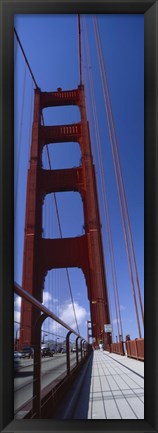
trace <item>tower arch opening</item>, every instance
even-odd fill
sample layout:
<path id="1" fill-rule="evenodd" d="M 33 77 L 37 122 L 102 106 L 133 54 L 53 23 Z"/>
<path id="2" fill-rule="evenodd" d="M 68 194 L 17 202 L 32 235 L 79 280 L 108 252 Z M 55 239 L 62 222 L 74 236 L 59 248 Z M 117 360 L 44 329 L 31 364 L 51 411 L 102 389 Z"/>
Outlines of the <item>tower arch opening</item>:
<path id="1" fill-rule="evenodd" d="M 43 238 L 48 238 L 53 239 L 61 237 L 57 215 L 56 203 L 57 203 L 58 213 L 60 219 L 60 223 L 62 232 L 62 237 L 66 238 L 78 236 L 82 236 L 84 233 L 84 217 L 82 201 L 80 194 L 75 192 L 59 192 L 55 194 L 55 200 L 53 193 L 46 195 L 44 200 L 43 209 Z"/>
<path id="2" fill-rule="evenodd" d="M 86 338 L 87 322 L 90 318 L 89 302 L 87 296 L 87 288 L 85 278 L 83 273 L 81 269 L 77 268 L 72 268 L 56 268 L 49 270 L 45 278 L 44 288 L 43 293 L 43 304 L 64 322 L 68 324 L 71 328 L 77 331 L 77 327 L 75 317 L 75 313 L 79 329 L 81 335 Z M 43 323 L 42 329 L 44 333 L 50 334 L 49 333 L 61 335 L 63 338 L 67 331 L 60 325 L 48 318 Z M 72 299 L 73 297 L 74 308 L 72 304 Z M 71 288 L 72 297 L 71 299 L 70 289 Z M 46 339 L 49 340 L 49 334 Z"/>
<path id="3" fill-rule="evenodd" d="M 56 125 L 60 125 L 71 124 L 76 123 L 80 121 L 80 114 L 79 107 L 77 106 L 72 105 L 72 106 L 67 105 L 65 106 L 57 106 L 44 108 L 43 113 L 45 126 Z"/>
<path id="4" fill-rule="evenodd" d="M 81 157 L 81 152 L 80 148 L 79 143 L 75 142 L 66 142 L 62 143 L 55 143 L 44 146 L 42 154 L 42 163 L 43 169 L 50 169 L 50 167 L 48 157 L 48 152 L 49 152 L 51 163 L 51 168 L 54 169 L 65 169 L 75 167 L 80 165 Z"/>

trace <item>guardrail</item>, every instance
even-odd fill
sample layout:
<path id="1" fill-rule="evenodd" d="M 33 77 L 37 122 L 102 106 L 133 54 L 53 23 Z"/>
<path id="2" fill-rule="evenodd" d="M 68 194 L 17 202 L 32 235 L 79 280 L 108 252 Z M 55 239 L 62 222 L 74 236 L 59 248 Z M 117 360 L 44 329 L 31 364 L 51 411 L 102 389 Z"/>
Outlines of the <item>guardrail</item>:
<path id="1" fill-rule="evenodd" d="M 122 355 L 123 357 L 125 354 L 124 347 L 124 343 L 122 342 L 115 342 L 117 343 L 112 343 L 111 346 L 111 352 Z"/>
<path id="2" fill-rule="evenodd" d="M 115 353 L 121 355 L 125 355 L 124 347 L 124 343 L 122 342 L 118 342 L 114 343 L 105 345 L 104 350 L 109 352 L 110 353 Z"/>
<path id="3" fill-rule="evenodd" d="M 45 413 L 48 417 L 50 403 L 51 401 L 51 413 L 54 404 L 54 408 L 63 393 L 71 383 L 78 371 L 80 367 L 92 351 L 92 347 L 84 338 L 65 323 L 25 290 L 16 283 L 14 283 L 14 287 L 15 293 L 29 302 L 35 308 L 40 312 L 39 318 L 34 325 L 34 354 L 32 362 L 33 366 L 31 373 L 33 377 L 32 384 L 32 397 L 19 408 L 16 412 L 17 418 L 36 418 L 40 419 L 42 413 L 42 418 L 45 418 Z M 41 389 L 41 328 L 44 320 L 49 317 L 67 330 L 66 339 L 66 363 L 61 375 L 50 383 L 43 389 Z M 71 356 L 70 353 L 71 348 L 70 341 L 70 337 L 72 334 L 76 337 L 75 344 L 75 355 Z M 42 367 L 44 365 L 42 361 Z M 19 411 L 21 415 L 18 415 Z"/>
<path id="4" fill-rule="evenodd" d="M 136 338 L 135 340 L 128 340 L 130 341 L 112 343 L 111 345 L 107 345 L 105 346 L 105 350 L 109 352 L 118 354 L 124 356 L 125 354 L 125 348 L 126 346 L 126 351 L 127 357 L 135 358 L 135 359 L 144 361 L 144 340 L 143 338 L 139 339 Z"/>
<path id="5" fill-rule="evenodd" d="M 129 357 L 144 361 L 144 339 L 142 338 L 140 339 L 138 339 L 126 341 L 127 358 L 128 357 Z"/>

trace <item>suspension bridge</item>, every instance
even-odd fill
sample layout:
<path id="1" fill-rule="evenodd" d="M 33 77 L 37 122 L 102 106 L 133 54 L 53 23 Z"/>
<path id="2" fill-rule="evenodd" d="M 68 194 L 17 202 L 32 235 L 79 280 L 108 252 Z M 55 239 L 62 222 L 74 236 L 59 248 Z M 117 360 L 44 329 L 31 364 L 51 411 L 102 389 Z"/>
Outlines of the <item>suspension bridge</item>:
<path id="1" fill-rule="evenodd" d="M 14 28 L 15 44 L 15 184 L 14 217 L 15 221 L 15 281 L 14 350 L 22 354 L 15 372 L 14 401 L 15 418 L 107 419 L 144 419 L 143 393 L 144 339 L 143 328 L 144 320 L 142 294 L 144 290 L 140 286 L 137 262 L 122 166 L 104 56 L 99 20 L 96 16 L 90 17 L 88 24 L 85 16 L 79 16 L 73 19 L 77 29 L 79 77 L 77 86 L 63 89 L 61 81 L 56 89 L 45 90 L 38 82 L 18 32 L 18 26 Z M 106 126 L 104 145 L 108 134 L 110 151 L 119 210 L 117 224 L 122 223 L 122 232 L 124 239 L 124 253 L 120 250 L 118 241 L 117 249 L 124 259 L 120 272 L 128 273 L 130 292 L 127 291 L 127 281 L 123 290 L 118 283 L 118 259 L 114 245 L 103 154 L 103 146 L 95 92 L 93 63 L 88 34 L 89 25 L 94 36 Z M 134 312 L 136 335 L 131 337 L 127 319 L 122 318 L 122 299 L 126 299 L 129 318 Z M 64 116 L 54 115 L 56 107 L 60 110 L 64 109 Z M 28 347 L 32 350 L 29 359 L 23 355 Z M 132 199 L 135 213 L 140 208 Z M 70 106 L 75 110 L 72 117 L 69 110 Z M 59 169 L 59 162 L 63 156 L 63 161 Z M 73 146 L 77 146 L 73 155 Z M 114 214 L 116 208 L 113 201 Z M 42 356 L 46 348 L 46 356 Z M 62 72 L 64 76 L 64 62 Z M 44 70 L 45 77 L 48 71 Z M 36 55 L 38 60 L 38 49 Z"/>

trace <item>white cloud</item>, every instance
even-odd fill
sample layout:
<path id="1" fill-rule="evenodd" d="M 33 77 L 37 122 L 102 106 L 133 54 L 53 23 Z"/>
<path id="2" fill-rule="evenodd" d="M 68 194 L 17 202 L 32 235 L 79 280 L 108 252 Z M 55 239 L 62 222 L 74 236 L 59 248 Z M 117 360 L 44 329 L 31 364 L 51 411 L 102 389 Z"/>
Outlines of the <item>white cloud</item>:
<path id="1" fill-rule="evenodd" d="M 60 307 L 59 318 L 73 329 L 76 330 L 76 322 L 75 320 L 73 307 L 71 302 L 70 299 L 66 301 Z M 87 322 L 85 321 L 89 319 L 89 314 L 84 307 L 75 302 L 74 305 L 78 324 L 79 328 L 82 325 L 87 326 Z M 49 332 L 53 333 L 55 335 L 65 335 L 67 332 L 66 328 L 65 328 L 61 325 L 53 320 L 50 319 L 49 324 Z"/>
<path id="2" fill-rule="evenodd" d="M 63 307 L 62 310 L 62 314 L 60 315 L 60 319 L 70 326 L 71 328 L 76 329 L 76 323 L 74 315 L 74 310 L 71 302 L 66 302 Z M 74 302 L 74 306 L 78 325 L 81 325 L 85 319 L 88 313 L 87 312 L 85 308 L 77 303 L 78 302 Z"/>
<path id="3" fill-rule="evenodd" d="M 120 305 L 120 310 L 125 310 L 126 308 L 126 306 Z"/>
<path id="4" fill-rule="evenodd" d="M 48 302 L 48 301 L 52 301 L 52 295 L 47 291 L 43 291 L 43 302 L 44 304 Z"/>
<path id="5" fill-rule="evenodd" d="M 54 298 L 50 292 L 44 290 L 43 293 L 43 304 L 47 306 L 51 311 L 52 311 L 55 303 L 56 304 L 59 302 L 57 298 Z"/>
<path id="6" fill-rule="evenodd" d="M 59 303 L 59 300 L 57 298 L 53 298 L 53 303 Z"/>
<path id="7" fill-rule="evenodd" d="M 20 320 L 20 311 L 14 311 L 14 321 L 18 322 L 19 324 Z"/>
<path id="8" fill-rule="evenodd" d="M 21 297 L 17 296 L 16 297 L 14 303 L 14 310 L 16 311 L 20 311 L 21 305 Z"/>
<path id="9" fill-rule="evenodd" d="M 80 306 L 78 302 L 74 302 L 74 309 L 70 299 L 66 300 L 63 305 L 60 305 L 59 310 L 59 318 L 73 329 L 76 330 L 76 327 L 77 329 L 75 318 L 74 311 L 75 308 L 75 310 L 78 326 L 83 325 L 87 325 L 87 320 L 89 320 L 89 313 L 81 304 Z M 47 306 L 52 312 L 53 310 L 54 304 L 59 302 L 58 299 L 54 298 L 53 297 L 48 291 L 44 291 L 43 294 L 43 304 Z M 15 299 L 14 304 L 14 321 L 19 322 L 20 322 L 21 297 L 17 296 Z M 64 328 L 56 322 L 52 320 L 50 322 L 50 331 L 54 333 L 59 332 L 60 327 L 62 329 Z"/>
<path id="10" fill-rule="evenodd" d="M 58 335 L 60 334 L 60 330 L 62 335 L 62 333 L 63 327 L 58 323 L 55 321 L 51 320 L 49 324 L 49 332 L 54 333 L 54 334 Z"/>

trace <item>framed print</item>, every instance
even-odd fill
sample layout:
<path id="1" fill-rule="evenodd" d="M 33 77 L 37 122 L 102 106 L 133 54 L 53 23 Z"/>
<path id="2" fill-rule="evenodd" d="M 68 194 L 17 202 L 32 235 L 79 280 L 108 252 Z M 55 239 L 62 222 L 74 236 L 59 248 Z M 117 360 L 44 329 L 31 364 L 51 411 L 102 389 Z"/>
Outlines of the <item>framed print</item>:
<path id="1" fill-rule="evenodd" d="M 1 293 L 1 365 L 0 376 L 1 404 L 0 408 L 1 432 L 19 431 L 127 431 L 158 432 L 157 407 L 157 277 L 156 259 L 157 255 L 157 100 L 158 2 L 145 0 L 88 2 L 21 1 L 11 2 L 2 0 L 1 5 L 1 139 L 1 184 L 1 214 L 0 229 L 1 259 L 0 263 Z M 132 198 L 129 205 L 133 220 L 131 226 L 137 225 L 134 235 L 142 283 L 144 282 L 145 334 L 142 330 L 143 310 L 126 197 L 129 191 Z M 116 288 L 110 305 L 108 287 L 112 287 L 116 277 L 114 256 L 118 265 L 125 253 L 131 282 L 126 279 L 124 266 L 120 265 L 118 280 L 121 287 L 125 286 L 126 290 L 120 292 L 120 299 Z M 120 151 L 125 183 L 124 187 L 115 128 L 115 117 L 119 138 L 128 148 L 128 154 Z M 100 133 L 102 142 L 108 134 L 112 152 L 101 154 L 98 142 Z M 104 181 L 104 168 L 107 173 L 106 188 L 112 213 L 108 217 Z M 102 236 L 111 250 L 104 266 Z M 123 368 L 130 370 L 129 387 L 123 380 L 125 373 Z M 110 222 L 115 232 L 116 245 L 113 250 Z M 142 393 L 142 359 L 144 363 L 145 389 Z M 112 162 L 116 190 L 110 178 L 110 166 Z M 135 381 L 133 374 L 134 362 L 140 363 Z M 77 376 L 81 367 L 81 373 L 90 371 L 79 383 Z M 107 48 L 107 71 L 105 66 L 103 52 L 106 44 Z M 41 387 L 42 379 L 49 390 L 44 393 Z M 118 218 L 115 200 L 116 192 L 120 214 Z M 131 303 L 135 308 L 135 320 L 130 309 Z M 66 272 L 67 286 L 62 276 L 63 268 Z M 134 277 L 139 292 L 135 296 Z M 42 80 L 46 73 L 48 78 L 46 86 Z M 70 416 L 77 402 L 76 415 Z M 129 367 L 125 366 L 124 358 L 130 360 Z M 62 415 L 65 401 L 67 415 Z M 88 400 L 88 393 L 93 400 L 93 406 Z M 115 379 L 109 377 L 113 368 Z M 59 108 L 63 113 L 60 120 L 58 114 Z M 40 51 L 40 63 L 35 61 Z M 113 118 L 112 103 L 116 103 Z M 103 102 L 106 115 L 106 123 L 103 114 Z M 74 282 L 74 293 L 71 286 L 70 279 Z M 127 180 L 131 171 L 132 183 Z M 53 212 L 48 197 L 53 201 Z M 121 400 L 123 395 L 127 398 L 125 403 Z M 129 127 L 130 116 L 134 123 Z M 125 27 L 127 32 L 127 38 L 123 35 Z M 108 386 L 106 392 L 103 386 L 105 382 Z M 60 400 L 61 393 L 65 395 L 65 399 Z M 93 132 L 97 136 L 92 143 Z M 94 94 L 98 103 L 95 108 Z M 32 37 L 32 45 L 29 50 L 29 43 Z M 25 384 L 27 391 L 21 392 Z M 123 64 L 123 54 L 127 60 Z M 113 389 L 113 379 L 117 385 Z M 130 294 L 127 288 L 131 283 Z M 44 42 L 47 35 L 49 43 Z M 79 215 L 81 223 L 76 222 Z M 27 126 L 23 123 L 26 116 Z M 105 358 L 109 362 L 104 366 Z M 30 149 L 26 145 L 31 142 Z"/>

